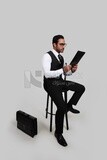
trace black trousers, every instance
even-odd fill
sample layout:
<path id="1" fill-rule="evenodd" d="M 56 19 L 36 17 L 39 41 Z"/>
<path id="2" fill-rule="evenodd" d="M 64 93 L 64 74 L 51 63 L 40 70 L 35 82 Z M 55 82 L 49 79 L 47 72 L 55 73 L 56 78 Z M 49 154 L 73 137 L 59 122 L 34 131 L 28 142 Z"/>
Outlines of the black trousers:
<path id="1" fill-rule="evenodd" d="M 72 104 L 75 105 L 77 104 L 80 98 L 84 92 L 85 91 L 85 87 L 81 84 L 71 81 L 67 81 L 66 79 L 66 81 L 62 79 L 57 79 L 53 78 L 51 79 L 52 78 L 45 80 L 44 83 L 44 89 L 47 91 L 54 102 L 57 108 L 56 112 L 55 121 L 55 125 L 56 129 L 55 132 L 59 134 L 62 134 L 63 132 L 63 127 L 64 115 L 67 110 L 68 107 L 72 106 Z M 65 102 L 63 98 L 62 92 L 65 90 L 66 91 L 70 90 L 75 92 L 74 93 L 72 97 L 70 99 L 67 104 Z"/>

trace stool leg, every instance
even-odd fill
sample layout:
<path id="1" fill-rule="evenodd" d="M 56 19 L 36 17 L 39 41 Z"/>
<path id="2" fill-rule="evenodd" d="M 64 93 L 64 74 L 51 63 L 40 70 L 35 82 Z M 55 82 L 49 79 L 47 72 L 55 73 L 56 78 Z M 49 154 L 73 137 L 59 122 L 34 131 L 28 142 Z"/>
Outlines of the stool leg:
<path id="1" fill-rule="evenodd" d="M 69 128 L 68 121 L 68 117 L 67 113 L 65 114 L 66 118 L 66 127 L 68 131 Z"/>
<path id="2" fill-rule="evenodd" d="M 52 132 L 52 124 L 53 112 L 53 101 L 51 97 L 51 110 L 50 114 L 51 112 L 50 117 L 50 132 Z"/>
<path id="3" fill-rule="evenodd" d="M 68 115 L 66 111 L 65 115 L 66 119 L 66 125 L 67 131 L 69 129 L 68 120 Z M 67 91 L 65 91 L 64 93 L 65 99 L 66 104 L 67 102 Z"/>
<path id="4" fill-rule="evenodd" d="M 48 110 L 49 98 L 49 94 L 47 94 L 47 98 L 46 111 L 46 119 L 48 116 Z"/>

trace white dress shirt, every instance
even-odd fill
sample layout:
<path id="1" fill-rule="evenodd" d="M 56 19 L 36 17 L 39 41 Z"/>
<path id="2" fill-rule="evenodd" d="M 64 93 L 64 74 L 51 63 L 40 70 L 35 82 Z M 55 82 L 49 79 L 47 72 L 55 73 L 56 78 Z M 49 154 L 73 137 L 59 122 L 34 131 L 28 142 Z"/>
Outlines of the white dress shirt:
<path id="1" fill-rule="evenodd" d="M 42 60 L 42 65 L 45 77 L 48 78 L 56 78 L 60 76 L 62 73 L 62 77 L 63 75 L 64 77 L 63 70 L 62 68 L 57 70 L 50 70 L 51 68 L 51 64 L 52 60 L 50 55 L 47 53 L 45 53 Z M 60 61 L 58 57 L 58 54 L 60 54 L 53 49 L 52 51 L 53 53 L 59 61 Z M 65 74 L 68 76 L 72 74 L 73 73 L 70 71 Z"/>

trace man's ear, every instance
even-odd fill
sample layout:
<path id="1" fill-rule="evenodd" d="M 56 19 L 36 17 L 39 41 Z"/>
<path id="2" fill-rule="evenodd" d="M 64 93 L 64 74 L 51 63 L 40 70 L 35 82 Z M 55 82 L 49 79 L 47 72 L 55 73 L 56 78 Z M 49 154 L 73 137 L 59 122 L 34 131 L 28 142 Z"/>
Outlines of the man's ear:
<path id="1" fill-rule="evenodd" d="M 56 47 L 56 43 L 53 43 L 53 47 L 57 48 Z"/>

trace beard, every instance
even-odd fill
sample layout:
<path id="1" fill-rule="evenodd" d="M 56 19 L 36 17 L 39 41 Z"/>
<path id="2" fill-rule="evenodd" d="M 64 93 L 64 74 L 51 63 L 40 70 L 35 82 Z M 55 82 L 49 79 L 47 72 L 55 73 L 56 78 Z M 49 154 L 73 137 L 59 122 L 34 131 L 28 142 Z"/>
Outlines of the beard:
<path id="1" fill-rule="evenodd" d="M 64 49 L 61 49 L 60 52 L 63 53 L 64 51 Z"/>
<path id="2" fill-rule="evenodd" d="M 63 53 L 64 51 L 64 47 L 63 49 L 55 48 L 54 49 L 59 53 Z"/>

